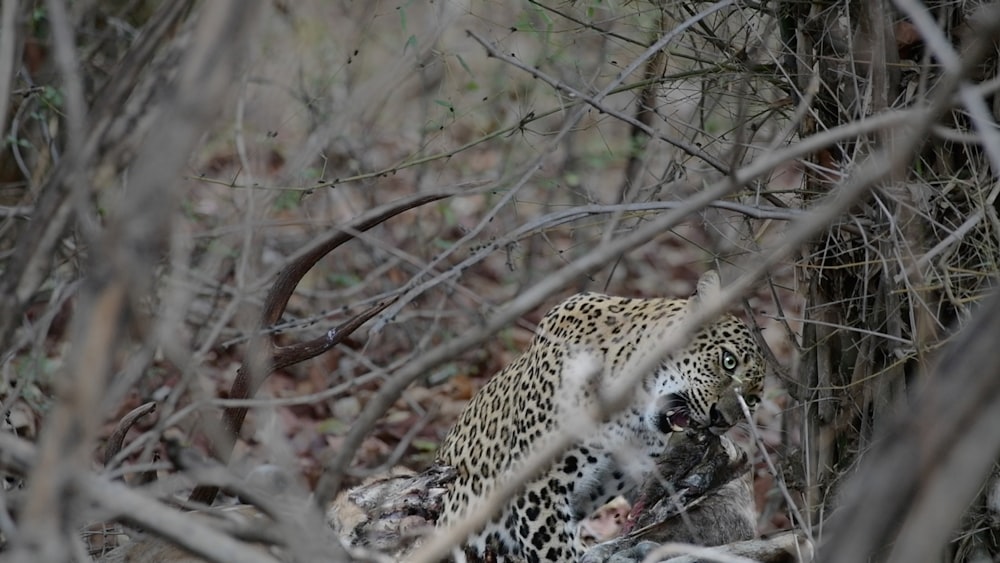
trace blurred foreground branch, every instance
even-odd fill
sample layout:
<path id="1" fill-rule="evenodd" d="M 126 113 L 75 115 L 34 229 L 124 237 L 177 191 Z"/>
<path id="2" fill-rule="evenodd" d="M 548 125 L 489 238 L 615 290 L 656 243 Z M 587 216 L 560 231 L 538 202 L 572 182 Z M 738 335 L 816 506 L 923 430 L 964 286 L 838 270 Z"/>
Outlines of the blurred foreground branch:
<path id="1" fill-rule="evenodd" d="M 131 165 L 121 204 L 103 232 L 94 234 L 94 247 L 90 249 L 90 272 L 73 319 L 73 348 L 58 390 L 58 400 L 39 442 L 38 460 L 29 473 L 28 489 L 18 535 L 12 539 L 11 561 L 66 561 L 78 547 L 76 529 L 82 522 L 85 494 L 76 481 L 90 472 L 90 460 L 102 417 L 102 405 L 117 353 L 128 339 L 126 327 L 135 328 L 142 315 L 142 301 L 148 298 L 155 270 L 169 236 L 176 202 L 174 184 L 198 139 L 220 111 L 225 95 L 237 72 L 244 45 L 253 25 L 259 2 L 230 1 L 205 4 L 180 67 L 180 73 L 172 88 L 161 83 L 161 112 L 154 105 L 145 109 L 158 117 Z M 67 154 L 62 162 L 75 163 L 90 162 L 84 154 Z M 92 150 L 89 143 L 81 143 L 80 151 Z M 112 154 L 116 147 L 101 147 Z M 113 183 L 115 175 L 104 178 Z"/>
<path id="2" fill-rule="evenodd" d="M 996 359 L 996 340 L 1000 330 L 1000 291 L 996 290 L 959 334 L 934 371 L 920 397 L 872 449 L 845 493 L 843 507 L 832 517 L 830 533 L 820 552 L 820 561 L 832 563 L 853 563 L 867 560 L 884 548 L 892 546 L 876 560 L 903 563 L 939 560 L 939 553 L 951 536 L 961 514 L 967 509 L 1000 452 L 1000 364 Z"/>

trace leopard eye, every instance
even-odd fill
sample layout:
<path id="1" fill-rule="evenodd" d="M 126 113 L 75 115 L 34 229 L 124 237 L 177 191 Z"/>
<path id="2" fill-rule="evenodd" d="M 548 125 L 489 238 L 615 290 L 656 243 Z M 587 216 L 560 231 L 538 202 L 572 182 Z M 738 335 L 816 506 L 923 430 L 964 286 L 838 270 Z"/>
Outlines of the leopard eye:
<path id="1" fill-rule="evenodd" d="M 761 399 L 759 395 L 753 394 L 749 394 L 745 397 L 745 401 L 748 407 L 752 408 L 756 406 L 760 403 Z"/>
<path id="2" fill-rule="evenodd" d="M 734 354 L 726 350 L 723 350 L 722 355 L 722 367 L 728 372 L 734 372 L 738 364 L 738 361 Z"/>

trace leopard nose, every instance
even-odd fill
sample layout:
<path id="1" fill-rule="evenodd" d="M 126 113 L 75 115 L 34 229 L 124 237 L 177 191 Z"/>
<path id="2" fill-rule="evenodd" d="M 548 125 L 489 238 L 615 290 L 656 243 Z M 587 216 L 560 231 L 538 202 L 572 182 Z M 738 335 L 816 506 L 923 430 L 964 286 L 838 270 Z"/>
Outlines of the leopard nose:
<path id="1" fill-rule="evenodd" d="M 723 434 L 734 425 L 735 421 L 729 420 L 724 411 L 719 409 L 717 404 L 713 404 L 710 408 L 709 413 L 709 431 L 717 435 Z"/>

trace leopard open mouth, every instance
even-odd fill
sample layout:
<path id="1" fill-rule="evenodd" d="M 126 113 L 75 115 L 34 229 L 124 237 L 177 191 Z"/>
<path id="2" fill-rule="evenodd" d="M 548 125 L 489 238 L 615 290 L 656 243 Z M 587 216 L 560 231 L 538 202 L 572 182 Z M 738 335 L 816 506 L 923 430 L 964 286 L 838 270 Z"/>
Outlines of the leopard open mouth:
<path id="1" fill-rule="evenodd" d="M 676 432 L 682 432 L 691 426 L 691 421 L 689 411 L 689 406 L 685 398 L 677 394 L 670 394 L 665 397 L 663 407 L 659 412 L 657 418 L 657 426 L 660 431 L 665 433 Z"/>

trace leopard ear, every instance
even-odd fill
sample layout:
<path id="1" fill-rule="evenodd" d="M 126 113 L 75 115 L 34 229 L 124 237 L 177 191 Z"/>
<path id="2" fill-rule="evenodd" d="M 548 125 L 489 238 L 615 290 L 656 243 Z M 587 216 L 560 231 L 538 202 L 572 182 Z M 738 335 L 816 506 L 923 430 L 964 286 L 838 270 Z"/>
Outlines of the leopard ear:
<path id="1" fill-rule="evenodd" d="M 707 270 L 698 280 L 695 293 L 691 299 L 692 302 L 698 304 L 712 303 L 721 297 L 721 285 L 718 273 L 714 270 Z"/>

